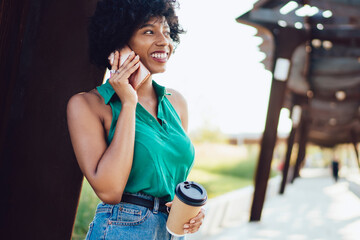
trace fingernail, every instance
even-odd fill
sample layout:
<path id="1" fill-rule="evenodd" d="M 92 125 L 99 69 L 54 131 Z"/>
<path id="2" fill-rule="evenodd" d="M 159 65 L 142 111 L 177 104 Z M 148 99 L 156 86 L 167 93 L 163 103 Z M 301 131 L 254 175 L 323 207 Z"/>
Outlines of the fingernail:
<path id="1" fill-rule="evenodd" d="M 184 227 L 185 228 L 189 228 L 189 225 L 185 224 Z"/>
<path id="2" fill-rule="evenodd" d="M 191 220 L 190 223 L 195 223 L 195 220 Z"/>
<path id="3" fill-rule="evenodd" d="M 188 230 L 184 230 L 185 235 L 186 234 L 190 232 Z"/>

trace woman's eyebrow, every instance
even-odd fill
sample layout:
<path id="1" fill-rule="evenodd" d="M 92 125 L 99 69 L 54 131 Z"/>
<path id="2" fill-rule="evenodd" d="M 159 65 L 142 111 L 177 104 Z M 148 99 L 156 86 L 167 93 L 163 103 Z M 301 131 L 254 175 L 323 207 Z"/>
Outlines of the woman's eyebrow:
<path id="1" fill-rule="evenodd" d="M 153 27 L 154 29 L 155 25 L 150 23 L 146 23 L 142 25 L 138 28 L 140 29 L 148 27 Z M 162 27 L 166 28 L 170 28 L 168 24 L 164 24 L 164 26 Z"/>
<path id="2" fill-rule="evenodd" d="M 154 27 L 154 25 L 152 24 L 147 23 L 142 25 L 138 28 L 140 29 L 148 27 Z"/>

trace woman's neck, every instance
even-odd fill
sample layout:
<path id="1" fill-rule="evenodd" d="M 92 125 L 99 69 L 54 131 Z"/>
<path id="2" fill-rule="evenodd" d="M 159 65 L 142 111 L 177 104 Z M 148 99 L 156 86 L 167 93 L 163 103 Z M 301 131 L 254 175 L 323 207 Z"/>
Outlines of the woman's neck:
<path id="1" fill-rule="evenodd" d="M 143 99 L 151 99 L 155 97 L 156 99 L 156 94 L 154 89 L 152 85 L 152 77 L 150 74 L 150 77 L 138 88 L 137 92 L 138 98 Z"/>

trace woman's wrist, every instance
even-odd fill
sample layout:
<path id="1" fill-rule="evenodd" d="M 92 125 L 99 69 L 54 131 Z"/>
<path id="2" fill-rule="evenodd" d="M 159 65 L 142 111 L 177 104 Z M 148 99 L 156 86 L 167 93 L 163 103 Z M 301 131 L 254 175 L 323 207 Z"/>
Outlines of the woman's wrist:
<path id="1" fill-rule="evenodd" d="M 122 109 L 127 109 L 131 110 L 133 109 L 135 110 L 137 105 L 137 101 L 124 101 L 126 102 L 122 102 Z"/>

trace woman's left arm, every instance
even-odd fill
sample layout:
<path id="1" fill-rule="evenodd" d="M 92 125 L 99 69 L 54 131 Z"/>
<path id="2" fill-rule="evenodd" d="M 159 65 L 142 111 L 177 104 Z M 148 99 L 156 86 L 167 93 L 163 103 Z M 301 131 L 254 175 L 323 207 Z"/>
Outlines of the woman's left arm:
<path id="1" fill-rule="evenodd" d="M 188 110 L 187 103 L 184 97 L 178 92 L 172 89 L 167 89 L 167 92 L 171 93 L 171 95 L 167 96 L 169 100 L 173 106 L 180 117 L 184 130 L 187 132 L 188 128 Z M 189 233 L 193 233 L 197 232 L 202 224 L 205 217 L 205 210 L 202 208 L 198 215 L 192 219 L 187 223 L 184 226 L 184 232 L 185 234 Z M 170 207 L 172 203 L 171 203 L 166 204 Z"/>

